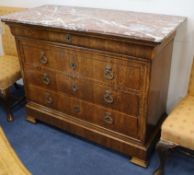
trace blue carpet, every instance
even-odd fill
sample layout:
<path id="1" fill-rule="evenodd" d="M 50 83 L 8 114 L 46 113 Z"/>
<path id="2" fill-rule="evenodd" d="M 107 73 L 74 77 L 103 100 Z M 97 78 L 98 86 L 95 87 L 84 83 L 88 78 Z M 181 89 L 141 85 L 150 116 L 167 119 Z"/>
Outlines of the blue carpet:
<path id="1" fill-rule="evenodd" d="M 5 114 L 0 106 L 0 124 L 3 128 L 9 140 L 19 156 L 24 163 L 32 173 L 34 175 L 151 175 L 154 170 L 158 165 L 158 158 L 156 154 L 153 154 L 149 167 L 146 169 L 139 167 L 130 163 L 128 157 L 95 144 L 52 127 L 42 123 L 39 123 L 35 125 L 28 123 L 25 119 L 26 111 L 23 105 L 13 111 L 16 119 L 13 123 L 8 123 L 6 120 Z M 166 169 L 166 175 L 194 175 L 194 159 L 173 153 L 168 161 Z"/>

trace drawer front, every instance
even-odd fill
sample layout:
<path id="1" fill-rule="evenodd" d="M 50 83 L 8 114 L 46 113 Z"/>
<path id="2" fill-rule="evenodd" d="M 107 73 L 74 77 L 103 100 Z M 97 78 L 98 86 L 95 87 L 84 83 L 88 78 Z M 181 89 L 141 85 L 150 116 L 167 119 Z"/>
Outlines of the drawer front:
<path id="1" fill-rule="evenodd" d="M 128 93 L 119 91 L 114 89 L 114 87 L 101 84 L 97 83 L 93 83 L 93 81 L 86 80 L 82 79 L 77 79 L 65 76 L 66 75 L 61 74 L 57 74 L 57 78 L 58 90 L 62 92 L 81 99 L 109 108 L 123 112 L 132 116 L 138 117 L 139 113 L 139 96 L 135 94 Z"/>
<path id="2" fill-rule="evenodd" d="M 150 45 L 142 44 L 142 42 L 138 42 L 137 40 L 131 40 L 122 38 L 115 38 L 111 36 L 108 37 L 107 35 L 103 37 L 101 36 L 94 36 L 94 34 L 90 35 L 88 34 L 84 34 L 81 32 L 64 32 L 66 31 L 61 32 L 51 31 L 52 30 L 38 29 L 33 28 L 30 26 L 17 26 L 18 30 L 13 30 L 12 32 L 16 34 L 14 35 L 21 36 L 22 36 L 26 38 L 31 38 L 35 40 L 34 42 L 36 46 L 37 45 L 41 44 L 40 40 L 49 41 L 57 43 L 62 43 L 68 45 L 89 48 L 111 52 L 124 54 L 142 58 L 152 58 L 152 55 L 153 47 L 150 47 Z M 24 39 L 23 43 L 25 44 L 31 42 Z"/>
<path id="3" fill-rule="evenodd" d="M 32 84 L 40 86 L 46 88 L 54 90 L 57 90 L 56 76 L 56 72 L 50 69 L 48 69 L 41 67 L 37 66 L 37 67 L 26 64 L 27 65 L 24 65 L 25 82 L 27 84 Z"/>
<path id="4" fill-rule="evenodd" d="M 122 133 L 126 135 L 136 137 L 137 135 L 137 118 L 133 117 L 127 115 L 107 108 L 92 104 L 82 100 L 72 97 L 53 92 L 53 91 L 40 88 L 36 86 L 30 85 L 28 87 L 28 99 L 39 104 L 46 106 L 50 108 L 56 109 L 63 112 L 67 114 L 81 119 L 92 123 L 102 127 Z"/>
<path id="5" fill-rule="evenodd" d="M 115 86 L 119 86 L 127 89 L 138 90 L 143 90 L 144 86 L 145 64 L 138 61 L 130 60 L 130 58 L 126 59 L 115 57 L 108 55 L 97 54 L 96 52 L 89 52 L 82 49 L 74 49 L 66 47 L 61 47 L 51 46 L 44 44 L 39 46 L 29 45 L 23 45 L 24 57 L 24 63 L 28 64 L 32 64 L 36 66 L 40 66 L 40 65 L 59 70 L 68 75 L 72 74 L 77 77 L 84 77 L 92 80 L 97 81 L 103 82 L 107 84 L 111 84 Z"/>

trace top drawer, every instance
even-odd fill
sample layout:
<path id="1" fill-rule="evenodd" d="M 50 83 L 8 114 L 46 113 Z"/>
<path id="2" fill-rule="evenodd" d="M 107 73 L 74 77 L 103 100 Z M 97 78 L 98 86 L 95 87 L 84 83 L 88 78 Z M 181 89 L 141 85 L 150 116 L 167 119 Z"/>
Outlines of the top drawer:
<path id="1" fill-rule="evenodd" d="M 62 30 L 56 31 L 55 29 L 49 28 L 49 30 L 48 30 L 44 27 L 38 27 L 30 25 L 28 26 L 23 25 L 19 25 L 15 28 L 14 26 L 12 29 L 12 33 L 17 36 L 34 39 L 37 44 L 35 45 L 39 45 L 39 41 L 38 40 L 44 41 L 48 41 L 56 43 L 87 48 L 99 50 L 106 51 L 113 53 L 119 53 L 136 57 L 148 59 L 151 59 L 153 55 L 153 51 L 155 47 L 155 43 L 144 40 L 144 41 L 139 40 L 135 39 L 123 38 L 118 36 L 116 37 L 109 35 L 89 33 L 84 32 L 68 31 Z"/>
<path id="2" fill-rule="evenodd" d="M 144 62 L 136 61 L 113 56 L 112 55 L 98 54 L 95 52 L 90 51 L 86 51 L 83 49 L 74 49 L 66 47 L 60 47 L 43 44 L 37 46 L 25 43 L 23 46 L 24 58 L 24 63 L 29 64 L 33 66 L 42 66 L 57 70 L 62 72 L 68 76 L 72 76 L 77 78 L 81 77 L 95 81 L 102 82 L 106 84 L 113 85 L 116 87 L 132 90 L 143 90 L 145 82 L 144 81 L 145 73 L 146 71 Z"/>

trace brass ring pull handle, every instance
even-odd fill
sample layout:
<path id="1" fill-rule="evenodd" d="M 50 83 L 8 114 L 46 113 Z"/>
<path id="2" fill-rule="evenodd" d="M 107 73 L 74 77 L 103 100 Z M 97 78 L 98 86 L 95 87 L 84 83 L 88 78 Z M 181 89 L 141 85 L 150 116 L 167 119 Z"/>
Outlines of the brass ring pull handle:
<path id="1" fill-rule="evenodd" d="M 106 111 L 104 118 L 104 123 L 109 124 L 113 124 L 113 118 L 111 117 L 111 113 L 107 112 Z"/>
<path id="2" fill-rule="evenodd" d="M 77 88 L 79 87 L 75 84 L 72 85 L 72 90 L 73 92 L 77 92 L 79 88 Z"/>
<path id="3" fill-rule="evenodd" d="M 72 40 L 72 35 L 70 34 L 66 34 L 65 37 L 65 41 L 67 42 L 71 42 Z"/>
<path id="4" fill-rule="evenodd" d="M 114 100 L 112 94 L 113 93 L 109 90 L 106 90 L 104 96 L 104 101 L 109 104 L 112 104 Z"/>
<path id="5" fill-rule="evenodd" d="M 44 52 L 41 52 L 40 63 L 43 64 L 47 64 L 48 62 L 48 58 L 46 57 Z"/>
<path id="6" fill-rule="evenodd" d="M 106 65 L 104 69 L 104 76 L 106 79 L 111 80 L 115 77 L 114 76 L 112 69 L 112 66 L 110 65 Z"/>
<path id="7" fill-rule="evenodd" d="M 42 78 L 42 82 L 46 85 L 49 85 L 50 84 L 50 80 L 49 76 L 45 73 L 44 73 Z"/>
<path id="8" fill-rule="evenodd" d="M 75 113 L 79 113 L 80 111 L 80 106 L 77 105 L 73 107 L 73 112 Z"/>
<path id="9" fill-rule="evenodd" d="M 46 97 L 46 102 L 49 106 L 50 105 L 53 103 L 53 98 L 48 94 L 47 93 L 45 99 Z"/>

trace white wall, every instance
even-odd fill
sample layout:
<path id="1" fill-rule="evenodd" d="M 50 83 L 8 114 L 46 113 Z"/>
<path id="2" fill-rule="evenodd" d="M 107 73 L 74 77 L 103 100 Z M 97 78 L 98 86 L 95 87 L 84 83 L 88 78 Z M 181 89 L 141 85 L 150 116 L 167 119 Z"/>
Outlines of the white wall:
<path id="1" fill-rule="evenodd" d="M 172 65 L 170 83 L 169 89 L 168 106 L 168 111 L 186 94 L 187 90 L 192 59 L 194 52 L 194 46 L 193 42 L 194 38 L 194 0 L 54 0 L 27 0 L 29 1 L 23 0 L 10 0 L 12 1 L 4 0 L 0 0 L 0 5 L 8 6 L 29 7 L 34 7 L 39 6 L 45 4 L 54 4 L 67 5 L 80 6 L 102 8 L 117 9 L 135 11 L 147 12 L 169 14 L 189 17 L 188 18 L 188 22 L 179 29 L 177 36 L 175 40 L 174 48 Z"/>

